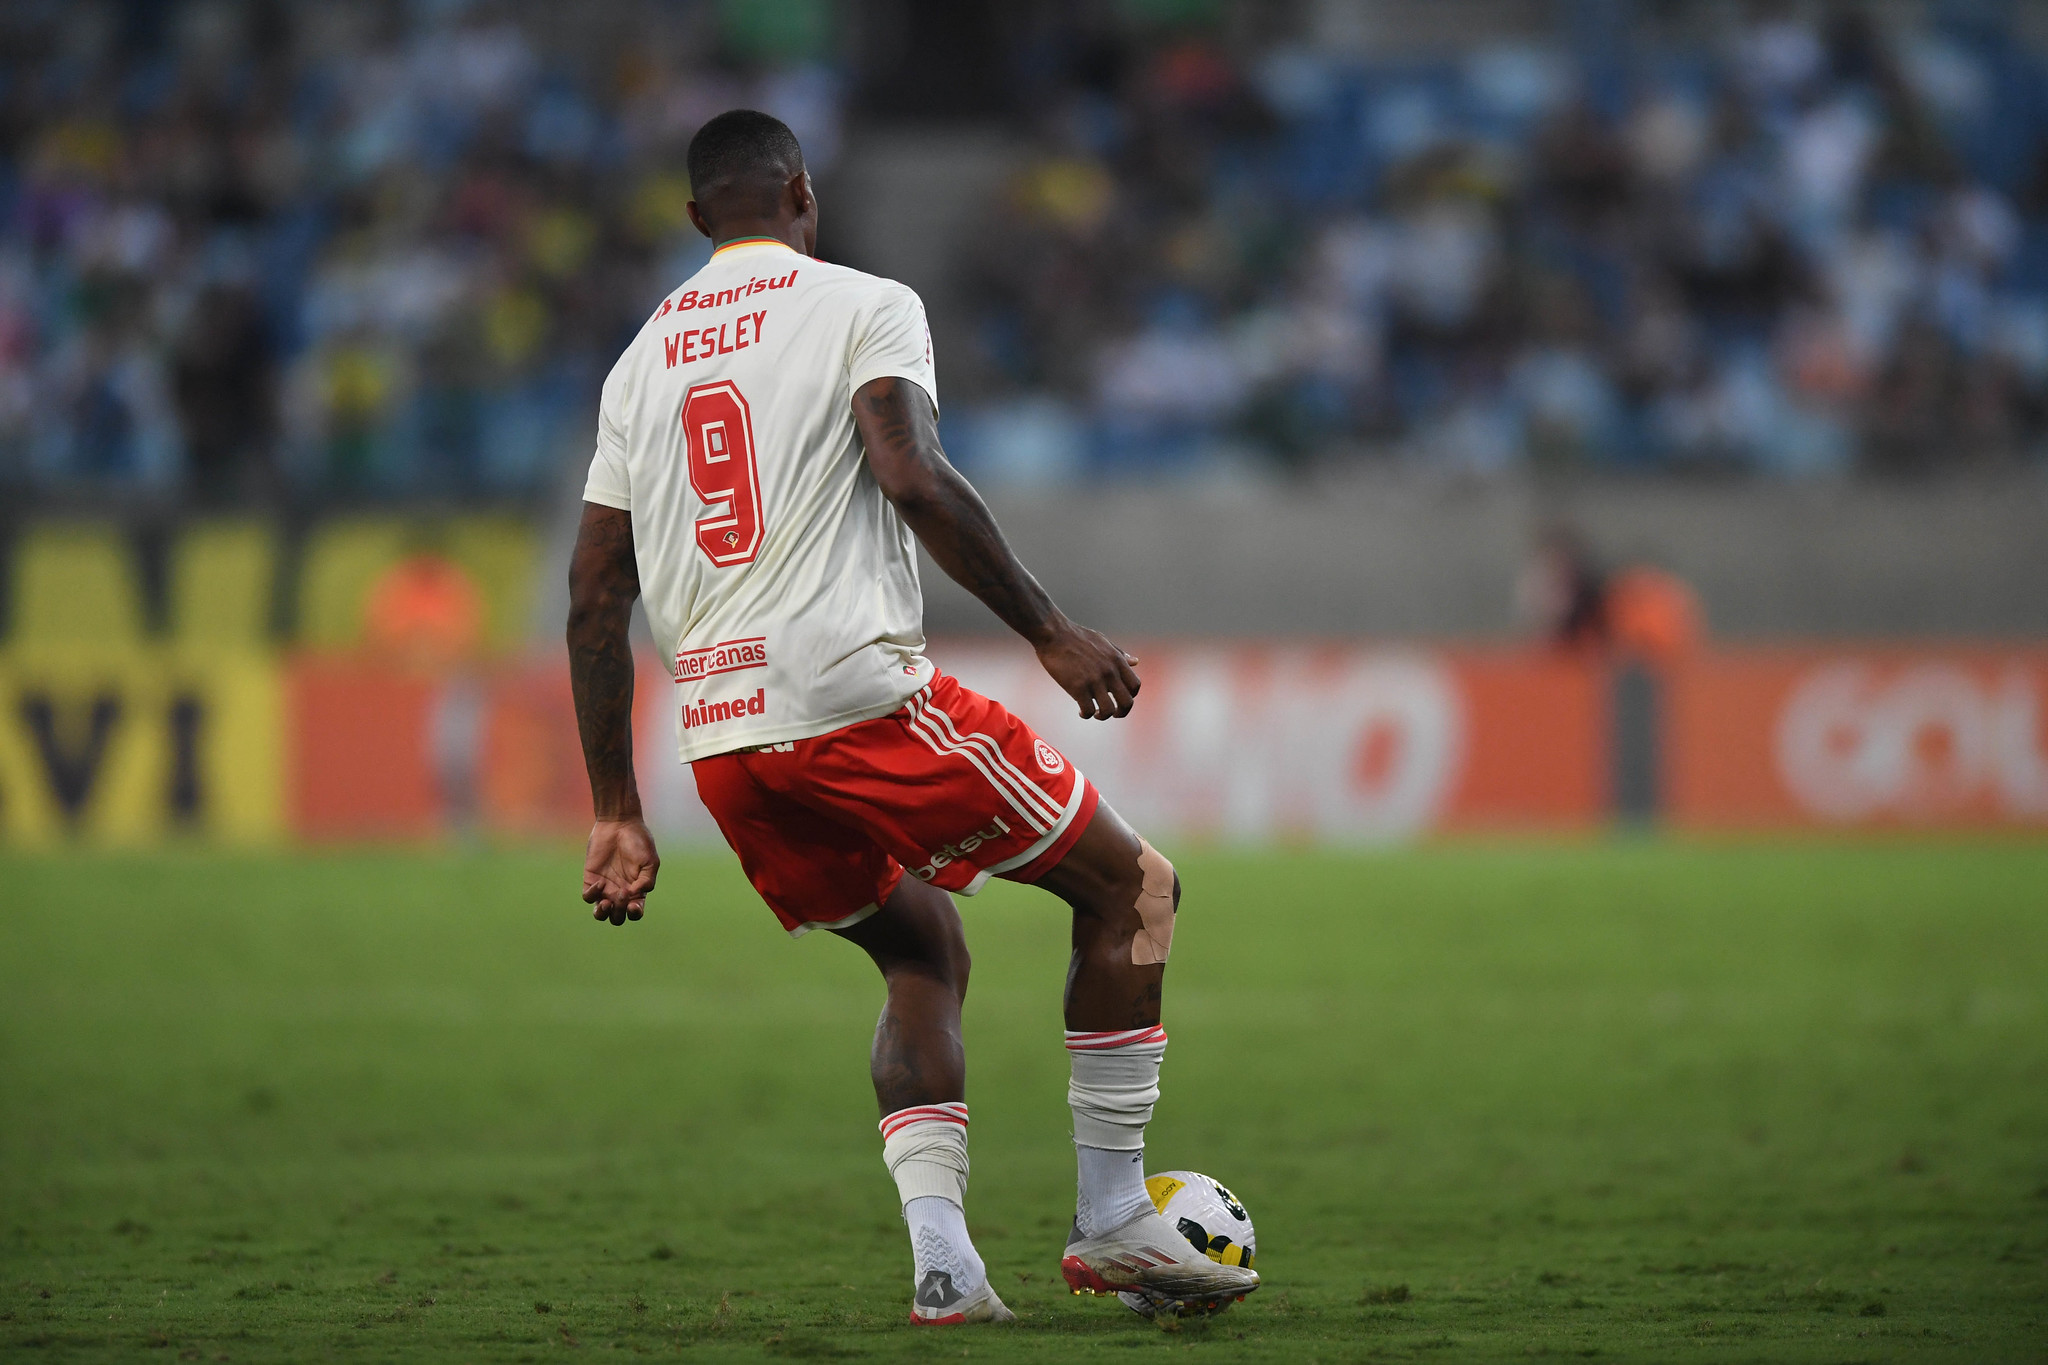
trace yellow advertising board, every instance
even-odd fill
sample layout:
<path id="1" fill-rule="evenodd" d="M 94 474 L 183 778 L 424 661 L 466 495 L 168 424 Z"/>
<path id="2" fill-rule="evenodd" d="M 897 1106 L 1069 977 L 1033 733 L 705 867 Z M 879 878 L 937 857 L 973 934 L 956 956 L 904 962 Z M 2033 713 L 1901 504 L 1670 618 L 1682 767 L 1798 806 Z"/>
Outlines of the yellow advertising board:
<path id="1" fill-rule="evenodd" d="M 77 838 L 101 845 L 134 845 L 183 836 L 244 845 L 274 840 L 287 832 L 284 691 L 279 661 L 266 651 L 180 651 L 149 645 L 123 649 L 54 643 L 0 651 L 0 837 L 15 845 L 52 844 Z"/>

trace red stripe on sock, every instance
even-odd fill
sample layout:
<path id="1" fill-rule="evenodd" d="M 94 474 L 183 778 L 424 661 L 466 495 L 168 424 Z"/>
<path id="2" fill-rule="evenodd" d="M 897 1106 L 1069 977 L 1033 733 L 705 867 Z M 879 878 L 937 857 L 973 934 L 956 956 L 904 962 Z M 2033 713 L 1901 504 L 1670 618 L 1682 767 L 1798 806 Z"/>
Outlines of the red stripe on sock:
<path id="1" fill-rule="evenodd" d="M 952 1102 L 931 1106 L 916 1106 L 893 1112 L 879 1122 L 878 1127 L 885 1139 L 908 1124 L 927 1121 L 946 1122 L 965 1127 L 969 1124 L 968 1107 L 964 1102 Z"/>
<path id="2" fill-rule="evenodd" d="M 1163 1025 L 1156 1025 L 1146 1029 L 1093 1033 L 1073 1033 L 1066 1038 L 1066 1047 L 1071 1051 L 1089 1051 L 1108 1050 L 1140 1044 L 1164 1043 L 1169 1040 Z"/>

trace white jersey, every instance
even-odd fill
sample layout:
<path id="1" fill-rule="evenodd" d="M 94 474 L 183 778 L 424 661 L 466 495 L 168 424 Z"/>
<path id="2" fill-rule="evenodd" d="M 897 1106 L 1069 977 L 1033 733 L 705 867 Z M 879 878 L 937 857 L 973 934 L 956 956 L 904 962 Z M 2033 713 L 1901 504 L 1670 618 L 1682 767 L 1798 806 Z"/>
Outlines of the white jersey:
<path id="1" fill-rule="evenodd" d="M 597 445 L 584 500 L 631 511 L 642 600 L 674 675 L 680 756 L 685 762 L 732 750 L 812 737 L 894 711 L 934 677 L 923 647 L 921 594 L 912 535 L 871 476 L 852 415 L 851 397 L 860 386 L 885 375 L 909 378 L 937 405 L 930 340 L 920 299 L 899 283 L 812 259 L 770 239 L 746 239 L 720 247 L 706 266 L 667 299 L 621 356 L 603 385 Z"/>

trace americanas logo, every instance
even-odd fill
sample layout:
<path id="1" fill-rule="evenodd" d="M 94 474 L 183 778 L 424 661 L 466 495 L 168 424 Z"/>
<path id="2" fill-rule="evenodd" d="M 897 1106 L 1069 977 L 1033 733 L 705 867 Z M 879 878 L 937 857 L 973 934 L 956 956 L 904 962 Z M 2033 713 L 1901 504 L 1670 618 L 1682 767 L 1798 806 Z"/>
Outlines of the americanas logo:
<path id="1" fill-rule="evenodd" d="M 675 656 L 674 679 L 678 684 L 720 674 L 767 666 L 765 637 L 748 637 L 700 648 L 682 650 Z"/>
<path id="2" fill-rule="evenodd" d="M 1036 759 L 1042 770 L 1048 774 L 1056 775 L 1063 771 L 1066 765 L 1061 755 L 1043 739 L 1038 739 L 1035 744 Z"/>

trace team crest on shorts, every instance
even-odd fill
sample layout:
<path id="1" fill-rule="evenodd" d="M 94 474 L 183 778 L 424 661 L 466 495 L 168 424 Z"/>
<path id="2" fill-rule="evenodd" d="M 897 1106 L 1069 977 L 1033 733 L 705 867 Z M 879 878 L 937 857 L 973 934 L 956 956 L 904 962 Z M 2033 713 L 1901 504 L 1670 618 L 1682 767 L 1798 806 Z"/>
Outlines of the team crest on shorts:
<path id="1" fill-rule="evenodd" d="M 1048 774 L 1055 775 L 1063 771 L 1065 762 L 1061 755 L 1042 738 L 1035 741 L 1035 756 L 1040 767 Z"/>

